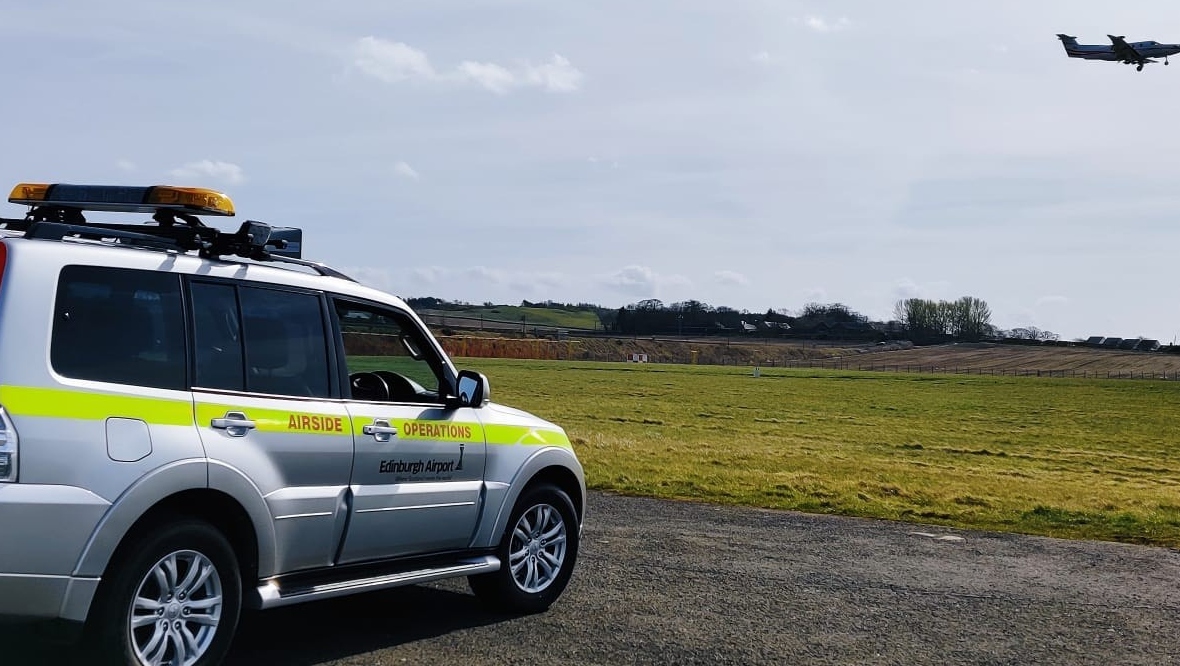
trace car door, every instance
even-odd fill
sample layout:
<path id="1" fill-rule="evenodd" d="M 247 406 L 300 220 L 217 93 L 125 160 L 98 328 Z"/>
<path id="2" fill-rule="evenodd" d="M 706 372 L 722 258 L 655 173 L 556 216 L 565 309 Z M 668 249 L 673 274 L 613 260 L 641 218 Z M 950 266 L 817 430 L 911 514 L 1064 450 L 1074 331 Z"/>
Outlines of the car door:
<path id="1" fill-rule="evenodd" d="M 338 343 L 347 377 L 342 377 L 356 445 L 352 473 L 353 508 L 339 561 L 343 563 L 461 549 L 469 545 L 478 520 L 485 459 L 484 429 L 472 408 L 447 408 L 442 402 L 449 386 L 449 370 L 440 353 L 413 318 L 397 309 L 335 297 L 333 310 L 340 335 Z"/>
<path id="2" fill-rule="evenodd" d="M 274 522 L 279 572 L 332 565 L 347 521 L 346 500 L 353 453 L 352 427 L 346 407 L 339 399 L 339 382 L 331 368 L 334 345 L 330 345 L 324 296 L 313 292 L 195 280 L 189 284 L 195 361 L 193 390 L 197 425 L 210 462 L 210 474 L 238 474 L 247 477 L 265 499 Z"/>

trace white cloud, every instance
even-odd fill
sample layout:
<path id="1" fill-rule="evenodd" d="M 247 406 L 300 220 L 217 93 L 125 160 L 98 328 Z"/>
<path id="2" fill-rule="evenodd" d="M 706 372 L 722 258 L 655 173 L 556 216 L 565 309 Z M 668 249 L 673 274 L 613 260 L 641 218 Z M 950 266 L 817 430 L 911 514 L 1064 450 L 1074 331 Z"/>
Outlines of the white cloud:
<path id="1" fill-rule="evenodd" d="M 914 298 L 921 298 L 924 292 L 914 281 L 908 278 L 903 278 L 896 283 L 892 290 L 892 294 L 895 298 L 900 300 Z"/>
<path id="2" fill-rule="evenodd" d="M 514 71 L 495 63 L 485 63 L 465 61 L 458 66 L 457 71 L 461 78 L 474 83 L 494 93 L 504 94 L 515 88 L 530 86 L 542 88 L 550 92 L 572 92 L 578 90 L 583 74 L 571 65 L 568 59 L 555 54 L 549 62 L 541 65 L 524 64 Z"/>
<path id="3" fill-rule="evenodd" d="M 188 163 L 169 172 L 174 178 L 186 180 L 207 178 L 231 184 L 239 184 L 245 180 L 242 168 L 235 164 L 227 162 L 210 160 L 207 159 Z"/>
<path id="4" fill-rule="evenodd" d="M 1033 326 L 1044 329 L 1048 329 L 1055 325 L 1052 322 L 1052 314 L 1062 311 L 1062 306 L 1070 304 L 1070 299 L 1060 295 L 1047 295 L 1039 298 L 1030 306 L 1010 308 L 998 313 L 993 312 L 992 323 L 1001 322 L 1018 322 L 1012 326 L 997 324 L 1002 327 Z"/>
<path id="5" fill-rule="evenodd" d="M 750 281 L 746 276 L 738 272 L 727 270 L 714 272 L 714 277 L 716 281 L 724 285 L 743 286 L 749 285 Z"/>
<path id="6" fill-rule="evenodd" d="M 648 266 L 629 265 L 611 274 L 599 277 L 599 283 L 620 292 L 640 297 L 656 297 L 662 288 L 670 286 L 687 286 L 692 283 L 689 279 L 681 275 L 660 275 Z"/>
<path id="7" fill-rule="evenodd" d="M 502 66 L 492 63 L 481 63 L 466 61 L 459 65 L 458 70 L 461 76 L 492 92 L 503 95 L 516 85 L 516 78 L 514 74 Z"/>
<path id="8" fill-rule="evenodd" d="M 398 281 L 389 269 L 370 267 L 343 265 L 335 267 L 362 285 L 396 294 L 400 292 Z"/>
<path id="9" fill-rule="evenodd" d="M 515 290 L 535 295 L 540 294 L 548 297 L 552 297 L 553 290 L 563 287 L 568 283 L 565 276 L 559 273 L 547 272 L 537 272 L 535 273 L 515 273 L 510 276 L 508 286 Z"/>
<path id="10" fill-rule="evenodd" d="M 504 271 L 497 269 L 493 269 L 483 266 L 474 266 L 464 271 L 465 276 L 474 280 L 498 285 L 507 282 L 507 276 Z"/>
<path id="11" fill-rule="evenodd" d="M 765 50 L 761 50 L 750 55 L 751 61 L 762 64 L 771 63 L 772 58 L 769 52 Z"/>
<path id="12" fill-rule="evenodd" d="M 591 156 L 586 159 L 591 164 L 596 165 L 600 165 L 604 167 L 608 167 L 611 169 L 617 169 L 621 166 L 618 160 L 611 160 L 607 161 L 606 159 L 595 156 Z"/>
<path id="13" fill-rule="evenodd" d="M 524 62 L 513 68 L 492 62 L 463 61 L 451 71 L 438 71 L 425 52 L 404 43 L 368 36 L 355 41 L 352 52 L 352 65 L 358 70 L 382 82 L 392 84 L 408 81 L 418 81 L 434 83 L 453 83 L 474 85 L 497 94 L 505 94 L 514 89 L 531 87 L 553 92 L 572 92 L 579 89 L 583 75 L 567 58 L 555 53 L 548 62 L 537 65 Z"/>
<path id="14" fill-rule="evenodd" d="M 656 274 L 649 267 L 641 266 L 628 266 L 603 279 L 604 284 L 623 292 L 645 296 L 654 295 L 658 290 Z"/>
<path id="15" fill-rule="evenodd" d="M 133 162 L 129 160 L 125 159 L 119 159 L 116 163 L 117 168 L 123 171 L 127 172 L 131 172 L 137 170 L 137 165 Z"/>
<path id="16" fill-rule="evenodd" d="M 549 62 L 538 66 L 526 65 L 524 72 L 524 77 L 528 84 L 542 87 L 551 92 L 573 92 L 579 88 L 583 75 L 581 71 L 571 65 L 569 60 L 555 53 Z"/>
<path id="17" fill-rule="evenodd" d="M 403 161 L 399 161 L 394 166 L 394 173 L 400 177 L 412 180 L 420 180 L 420 174 L 412 167 L 407 163 Z"/>
<path id="18" fill-rule="evenodd" d="M 850 25 L 850 20 L 846 17 L 841 17 L 835 20 L 829 20 L 817 15 L 809 15 L 800 21 L 807 28 L 818 33 L 829 33 L 847 29 Z"/>
<path id="19" fill-rule="evenodd" d="M 412 269 L 411 274 L 411 279 L 421 284 L 435 284 L 442 280 L 449 272 L 446 268 L 438 266 L 429 266 L 427 267 L 420 267 Z"/>
<path id="20" fill-rule="evenodd" d="M 568 281 L 565 275 L 555 272 L 535 271 L 510 271 L 482 266 L 474 266 L 465 270 L 463 274 L 468 281 L 473 281 L 496 286 L 506 286 L 515 293 L 526 293 L 530 295 L 542 295 L 548 297 L 552 296 L 552 290 L 567 285 Z"/>
<path id="21" fill-rule="evenodd" d="M 355 43 L 353 65 L 365 73 L 387 83 L 394 83 L 411 79 L 434 80 L 437 75 L 426 54 L 422 51 L 400 42 L 392 42 L 369 36 L 360 39 Z"/>
<path id="22" fill-rule="evenodd" d="M 948 298 L 946 294 L 950 291 L 951 284 L 945 281 L 932 281 L 919 284 L 907 276 L 896 281 L 891 291 L 891 295 L 895 302 L 902 299 L 919 298 L 941 300 Z"/>

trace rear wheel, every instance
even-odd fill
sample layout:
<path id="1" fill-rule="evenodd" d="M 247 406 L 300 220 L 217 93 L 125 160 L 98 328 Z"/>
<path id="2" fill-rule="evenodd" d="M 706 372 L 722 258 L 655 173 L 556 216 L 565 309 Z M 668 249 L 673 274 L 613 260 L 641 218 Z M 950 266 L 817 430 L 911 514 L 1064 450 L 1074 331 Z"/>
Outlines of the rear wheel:
<path id="1" fill-rule="evenodd" d="M 470 586 L 479 599 L 494 609 L 511 612 L 532 613 L 544 611 L 560 596 L 569 582 L 577 557 L 579 538 L 576 514 L 569 496 L 557 487 L 545 484 L 527 489 L 516 503 L 497 551 L 501 564 L 500 571 L 468 577 Z"/>
<path id="2" fill-rule="evenodd" d="M 236 556 L 224 536 L 212 526 L 200 521 L 185 520 L 150 533 L 121 553 L 127 560 L 117 563 L 96 604 L 94 619 L 95 640 L 105 663 L 122 665 L 203 666 L 220 663 L 230 645 L 239 618 L 241 602 L 241 582 Z"/>

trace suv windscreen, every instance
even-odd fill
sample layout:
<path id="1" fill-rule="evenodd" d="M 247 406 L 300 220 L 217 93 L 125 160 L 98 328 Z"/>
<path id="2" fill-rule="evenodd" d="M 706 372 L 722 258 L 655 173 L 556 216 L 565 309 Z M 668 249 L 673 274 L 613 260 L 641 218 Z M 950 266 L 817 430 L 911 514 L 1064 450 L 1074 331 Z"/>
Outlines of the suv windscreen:
<path id="1" fill-rule="evenodd" d="M 57 373 L 72 378 L 168 389 L 185 389 L 185 341 L 180 279 L 178 275 L 161 272 L 89 266 L 66 266 L 61 272 L 58 284 L 51 341 L 51 364 Z"/>
<path id="2" fill-rule="evenodd" d="M 440 388 L 443 384 L 442 362 L 409 317 L 394 310 L 336 300 L 335 307 L 340 324 L 352 399 L 385 402 L 440 403 Z"/>

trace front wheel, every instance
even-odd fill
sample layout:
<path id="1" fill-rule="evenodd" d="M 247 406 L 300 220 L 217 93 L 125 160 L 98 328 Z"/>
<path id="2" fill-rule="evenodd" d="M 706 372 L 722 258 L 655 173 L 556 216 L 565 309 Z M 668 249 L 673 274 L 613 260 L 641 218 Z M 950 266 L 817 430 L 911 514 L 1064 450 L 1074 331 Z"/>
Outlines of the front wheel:
<path id="1" fill-rule="evenodd" d="M 95 609 L 95 640 L 105 663 L 132 666 L 211 666 L 220 662 L 229 648 L 239 617 L 241 602 L 241 582 L 237 560 L 232 548 L 221 533 L 205 522 L 185 520 L 154 531 L 124 552 L 127 561 L 115 564 L 109 584 L 102 592 Z"/>
<path id="2" fill-rule="evenodd" d="M 577 557 L 579 538 L 577 519 L 573 504 L 565 492 L 553 485 L 539 485 L 526 490 L 518 500 L 510 516 L 507 528 L 497 548 L 502 567 L 496 572 L 469 577 L 470 587 L 480 600 L 495 609 L 509 612 L 534 613 L 546 610 L 561 594 L 569 582 Z"/>

